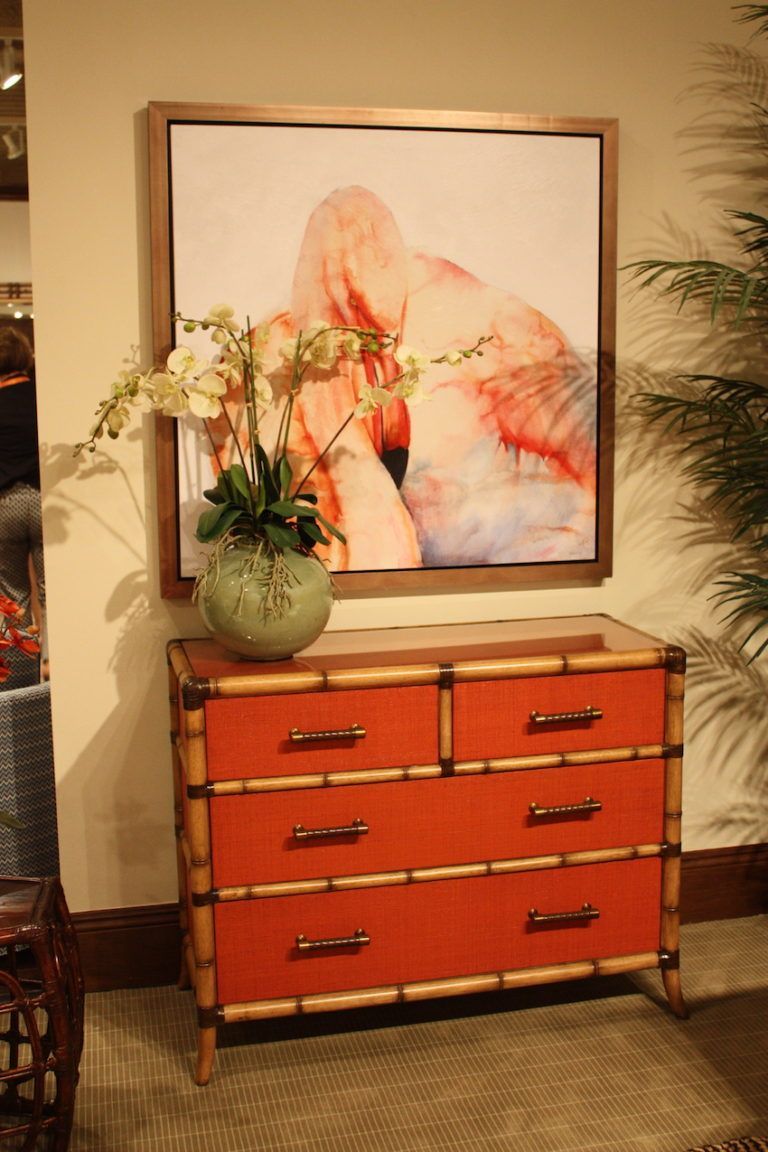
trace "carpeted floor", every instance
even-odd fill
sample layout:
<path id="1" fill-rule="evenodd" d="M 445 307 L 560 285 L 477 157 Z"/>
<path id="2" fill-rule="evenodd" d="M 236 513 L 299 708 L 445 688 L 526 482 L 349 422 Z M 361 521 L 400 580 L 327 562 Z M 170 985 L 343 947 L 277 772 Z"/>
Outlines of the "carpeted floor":
<path id="1" fill-rule="evenodd" d="M 683 985 L 692 1014 L 684 1023 L 667 1012 L 658 973 L 511 993 L 234 1027 L 222 1034 L 211 1084 L 198 1089 L 190 1078 L 196 1045 L 192 994 L 169 987 L 89 995 L 85 1044 L 71 1152 L 445 1152 L 677 1152 L 738 1138 L 768 1136 L 768 916 L 687 926 L 682 930 Z"/>

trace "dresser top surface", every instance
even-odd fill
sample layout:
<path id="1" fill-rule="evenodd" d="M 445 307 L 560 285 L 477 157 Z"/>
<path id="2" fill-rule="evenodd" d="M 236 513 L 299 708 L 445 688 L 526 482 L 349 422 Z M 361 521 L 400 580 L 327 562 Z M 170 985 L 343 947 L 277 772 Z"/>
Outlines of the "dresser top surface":
<path id="1" fill-rule="evenodd" d="M 556 656 L 587 652 L 614 655 L 663 647 L 662 641 L 605 615 L 580 616 L 357 630 L 327 631 L 312 645 L 291 659 L 261 663 L 235 657 L 211 639 L 189 639 L 182 642 L 187 658 L 196 676 L 215 678 L 274 675 L 344 668 L 358 668 L 487 661 L 506 659 Z"/>

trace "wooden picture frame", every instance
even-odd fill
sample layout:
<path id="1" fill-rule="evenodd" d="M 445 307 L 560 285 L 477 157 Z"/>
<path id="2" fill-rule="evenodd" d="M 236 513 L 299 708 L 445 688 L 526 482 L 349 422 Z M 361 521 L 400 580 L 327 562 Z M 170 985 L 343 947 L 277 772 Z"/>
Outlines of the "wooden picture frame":
<path id="1" fill-rule="evenodd" d="M 611 573 L 612 548 L 617 159 L 618 123 L 613 119 L 562 118 L 472 112 L 150 103 L 149 130 L 154 354 L 159 364 L 182 337 L 173 331 L 172 312 L 200 316 L 214 303 L 226 301 L 254 323 L 289 304 L 292 274 L 311 208 L 336 188 L 363 187 L 396 218 L 410 258 L 439 271 L 428 282 L 435 294 L 423 316 L 465 315 L 454 285 L 460 273 L 497 343 L 499 374 L 477 386 L 450 381 L 416 423 L 411 459 L 421 462 L 395 495 L 414 522 L 419 564 L 336 570 L 333 576 L 343 595 L 502 588 L 523 583 L 598 581 Z M 192 502 L 201 497 L 195 442 L 172 420 L 159 416 L 156 426 L 161 587 L 163 597 L 188 597 L 202 550 L 191 538 Z M 536 393 L 529 373 L 552 376 L 552 363 L 539 356 L 541 323 L 558 333 L 583 370 L 577 382 L 558 380 L 547 412 L 544 400 L 516 426 L 522 402 Z M 455 444 L 456 474 L 449 474 L 426 442 L 429 427 L 435 444 Z M 475 418 L 457 414 L 480 411 L 487 440 L 471 439 Z M 479 521 L 483 543 L 473 554 L 469 541 Z M 479 457 L 493 461 L 475 482 L 473 470 Z"/>

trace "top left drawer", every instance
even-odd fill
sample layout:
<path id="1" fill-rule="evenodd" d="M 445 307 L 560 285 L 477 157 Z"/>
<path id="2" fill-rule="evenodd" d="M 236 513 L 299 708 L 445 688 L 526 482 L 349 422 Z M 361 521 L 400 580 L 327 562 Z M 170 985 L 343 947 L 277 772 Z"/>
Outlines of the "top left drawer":
<path id="1" fill-rule="evenodd" d="M 438 688 L 432 685 L 424 686 L 371 689 L 211 700 L 205 703 L 208 780 L 253 778 L 438 763 Z M 307 735 L 332 733 L 316 739 L 292 740 L 291 730 Z M 356 727 L 365 731 L 365 736 L 344 735 Z"/>

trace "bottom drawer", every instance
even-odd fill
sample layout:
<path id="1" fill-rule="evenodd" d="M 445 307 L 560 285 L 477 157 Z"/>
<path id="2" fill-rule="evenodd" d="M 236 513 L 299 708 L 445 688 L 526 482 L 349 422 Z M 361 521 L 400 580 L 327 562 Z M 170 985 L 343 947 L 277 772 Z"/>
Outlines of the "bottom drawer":
<path id="1" fill-rule="evenodd" d="M 218 1000 L 220 1004 L 394 984 L 658 950 L 659 942 L 661 859 L 649 859 L 456 880 L 217 904 L 215 911 Z M 340 947 L 304 952 L 296 946 L 299 934 L 310 940 L 349 938 L 362 928 L 370 939 L 368 946 Z M 586 901 L 600 911 L 599 919 L 533 923 L 527 914 L 532 907 L 545 914 L 579 910 Z"/>

